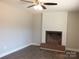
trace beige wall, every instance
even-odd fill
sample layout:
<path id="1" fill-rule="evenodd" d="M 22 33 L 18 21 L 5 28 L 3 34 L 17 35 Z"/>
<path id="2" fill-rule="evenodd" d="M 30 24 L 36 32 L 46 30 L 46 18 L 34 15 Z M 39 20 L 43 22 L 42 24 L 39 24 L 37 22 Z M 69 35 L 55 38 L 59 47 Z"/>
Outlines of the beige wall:
<path id="1" fill-rule="evenodd" d="M 67 33 L 67 49 L 69 49 L 77 51 L 78 50 L 79 52 L 79 13 L 77 12 L 69 12 L 68 15 L 68 20 Z"/>
<path id="2" fill-rule="evenodd" d="M 31 40 L 32 42 L 31 37 L 32 39 L 31 34 L 32 36 L 31 32 L 31 28 L 32 14 L 26 10 L 24 9 L 18 8 L 15 6 L 9 5 L 8 3 L 0 2 L 0 57 L 5 55 L 9 53 L 18 49 L 19 48 L 21 48 L 30 44 L 31 44 Z"/>
<path id="3" fill-rule="evenodd" d="M 42 40 L 41 36 L 42 32 L 41 30 L 42 22 L 42 18 L 41 20 L 42 16 L 40 12 L 38 13 L 34 13 L 33 16 L 33 21 L 32 19 L 33 23 L 33 36 L 32 43 L 36 44 L 34 45 L 39 45 L 40 44 Z"/>
<path id="4" fill-rule="evenodd" d="M 66 45 L 66 39 L 67 25 L 67 15 L 68 15 L 66 11 L 53 11 L 51 12 L 45 12 L 43 13 L 42 24 L 42 43 L 45 43 L 45 31 L 62 31 L 62 45 Z"/>

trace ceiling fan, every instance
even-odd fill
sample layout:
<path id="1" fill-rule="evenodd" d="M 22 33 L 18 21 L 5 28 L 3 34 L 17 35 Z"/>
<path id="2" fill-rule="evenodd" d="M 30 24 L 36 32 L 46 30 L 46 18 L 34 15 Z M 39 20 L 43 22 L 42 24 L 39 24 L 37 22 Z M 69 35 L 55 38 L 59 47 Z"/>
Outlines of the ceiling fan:
<path id="1" fill-rule="evenodd" d="M 34 0 L 30 1 L 25 0 L 21 0 L 21 1 L 29 3 L 31 3 L 33 4 L 27 7 L 28 8 L 34 7 L 37 8 L 37 7 L 43 9 L 47 9 L 45 5 L 57 5 L 57 3 L 45 2 L 44 2 L 41 0 L 42 1 L 38 0 Z"/>

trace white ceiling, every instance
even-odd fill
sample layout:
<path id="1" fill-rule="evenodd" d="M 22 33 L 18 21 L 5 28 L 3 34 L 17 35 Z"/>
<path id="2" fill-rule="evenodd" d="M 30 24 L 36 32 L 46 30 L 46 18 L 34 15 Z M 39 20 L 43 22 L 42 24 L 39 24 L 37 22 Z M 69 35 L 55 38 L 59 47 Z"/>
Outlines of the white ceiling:
<path id="1" fill-rule="evenodd" d="M 45 6 L 49 9 L 47 10 L 71 10 L 78 9 L 79 7 L 79 0 L 46 0 L 46 2 L 57 2 L 59 4 L 56 6 Z M 21 6 L 25 8 L 27 7 L 25 6 L 32 5 L 27 3 L 22 2 L 19 0 L 0 0 L 1 1 L 5 3 L 17 6 Z"/>
<path id="2" fill-rule="evenodd" d="M 78 8 L 79 2 L 79 0 L 48 0 L 51 2 L 58 2 L 58 5 L 56 6 L 50 6 L 47 8 L 53 9 L 66 10 L 70 10 Z"/>

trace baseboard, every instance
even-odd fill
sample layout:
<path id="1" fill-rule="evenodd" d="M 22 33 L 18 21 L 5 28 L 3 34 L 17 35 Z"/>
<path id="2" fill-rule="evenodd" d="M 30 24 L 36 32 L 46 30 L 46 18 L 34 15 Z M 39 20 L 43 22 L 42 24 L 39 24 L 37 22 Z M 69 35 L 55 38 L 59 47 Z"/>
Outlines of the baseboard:
<path id="1" fill-rule="evenodd" d="M 70 48 L 66 48 L 66 50 L 69 50 L 79 52 L 79 49 Z"/>
<path id="2" fill-rule="evenodd" d="M 1 54 L 0 57 L 1 58 L 10 54 L 20 50 L 29 46 L 33 44 L 31 43 L 29 44 L 28 44 L 24 46 L 18 48 L 12 51 Z"/>
<path id="3" fill-rule="evenodd" d="M 41 45 L 38 43 L 32 43 L 32 45 L 39 46 Z"/>

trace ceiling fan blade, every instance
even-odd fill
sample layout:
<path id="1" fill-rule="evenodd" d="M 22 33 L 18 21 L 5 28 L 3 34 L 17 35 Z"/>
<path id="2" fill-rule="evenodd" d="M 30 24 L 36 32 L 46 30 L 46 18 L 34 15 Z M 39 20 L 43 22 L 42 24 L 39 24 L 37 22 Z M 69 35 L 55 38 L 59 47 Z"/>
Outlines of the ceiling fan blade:
<path id="1" fill-rule="evenodd" d="M 28 6 L 27 8 L 30 8 L 36 5 L 30 5 L 32 6 Z"/>
<path id="2" fill-rule="evenodd" d="M 32 1 L 22 0 L 21 1 L 30 3 L 34 3 Z"/>
<path id="3" fill-rule="evenodd" d="M 44 3 L 44 5 L 57 5 L 57 3 L 52 3 L 46 2 L 48 3 Z"/>
<path id="4" fill-rule="evenodd" d="M 45 6 L 41 5 L 43 9 L 47 9 Z"/>

